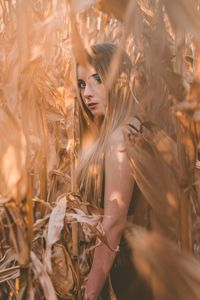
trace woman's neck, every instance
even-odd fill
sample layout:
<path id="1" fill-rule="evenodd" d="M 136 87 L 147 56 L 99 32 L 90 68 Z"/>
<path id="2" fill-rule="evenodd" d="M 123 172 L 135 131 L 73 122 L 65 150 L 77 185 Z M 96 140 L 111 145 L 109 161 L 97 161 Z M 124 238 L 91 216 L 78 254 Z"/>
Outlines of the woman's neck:
<path id="1" fill-rule="evenodd" d="M 93 122 L 95 126 L 93 127 L 96 127 L 98 131 L 100 131 L 101 126 L 103 122 L 104 118 L 103 116 L 98 116 L 94 117 L 94 118 Z"/>

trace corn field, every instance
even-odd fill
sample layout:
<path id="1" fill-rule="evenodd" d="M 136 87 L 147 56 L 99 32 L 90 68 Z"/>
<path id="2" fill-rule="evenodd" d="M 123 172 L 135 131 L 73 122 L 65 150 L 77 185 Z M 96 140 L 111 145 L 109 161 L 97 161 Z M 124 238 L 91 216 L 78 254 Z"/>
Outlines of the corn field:
<path id="1" fill-rule="evenodd" d="M 88 271 L 87 258 L 80 255 L 77 233 L 81 226 L 86 237 L 91 236 L 107 244 L 101 224 L 102 210 L 82 200 L 77 192 L 75 173 L 79 148 L 79 133 L 75 70 L 75 62 L 77 58 L 84 60 L 85 47 L 89 53 L 92 44 L 107 41 L 112 42 L 125 49 L 130 56 L 134 67 L 132 76 L 133 92 L 137 105 L 135 114 L 141 115 L 145 126 L 143 132 L 130 133 L 127 143 L 127 148 L 134 177 L 148 204 L 147 218 L 151 220 L 153 230 L 149 231 L 142 227 L 129 224 L 125 234 L 132 251 L 133 262 L 138 271 L 151 287 L 155 300 L 200 300 L 200 0 L 31 0 L 0 0 L 0 181 L 0 299 L 18 300 L 63 299 L 70 300 L 81 299 L 84 286 L 84 277 L 79 274 L 79 264 L 85 275 Z M 112 82 L 119 57 L 118 51 L 110 69 L 110 82 Z M 93 244 L 88 244 L 88 248 L 94 248 Z"/>

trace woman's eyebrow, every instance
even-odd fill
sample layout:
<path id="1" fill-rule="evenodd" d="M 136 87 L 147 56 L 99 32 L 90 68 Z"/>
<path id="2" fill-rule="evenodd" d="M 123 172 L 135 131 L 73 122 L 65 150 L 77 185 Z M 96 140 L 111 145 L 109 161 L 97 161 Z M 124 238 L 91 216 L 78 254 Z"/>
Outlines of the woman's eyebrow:
<path id="1" fill-rule="evenodd" d="M 99 76 L 99 74 L 97 73 L 92 74 L 90 77 L 93 77 L 97 75 Z"/>
<path id="2" fill-rule="evenodd" d="M 93 77 L 98 76 L 100 75 L 98 73 L 94 73 L 92 74 L 89 76 L 88 76 L 88 80 L 89 78 Z M 85 79 L 81 78 L 77 78 L 78 82 L 80 80 L 84 81 L 87 80 L 87 78 Z"/>

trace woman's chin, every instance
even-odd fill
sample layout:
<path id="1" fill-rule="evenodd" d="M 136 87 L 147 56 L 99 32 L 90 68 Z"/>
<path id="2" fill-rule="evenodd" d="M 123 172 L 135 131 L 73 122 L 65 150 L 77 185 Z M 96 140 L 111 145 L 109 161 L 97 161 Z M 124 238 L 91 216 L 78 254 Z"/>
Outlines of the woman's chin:
<path id="1" fill-rule="evenodd" d="M 93 110 L 92 113 L 94 117 L 100 117 L 101 118 L 105 116 L 105 113 L 101 112 L 103 111 L 97 110 Z"/>

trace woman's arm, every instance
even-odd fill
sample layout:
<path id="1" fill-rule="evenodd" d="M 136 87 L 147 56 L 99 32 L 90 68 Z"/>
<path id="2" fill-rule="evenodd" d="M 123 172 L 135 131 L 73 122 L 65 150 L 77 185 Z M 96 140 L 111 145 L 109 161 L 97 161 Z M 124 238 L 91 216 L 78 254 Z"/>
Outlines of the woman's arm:
<path id="1" fill-rule="evenodd" d="M 112 249 L 116 249 L 118 246 L 124 229 L 126 224 L 127 214 L 133 190 L 134 181 L 131 174 L 131 170 L 127 155 L 125 151 L 124 137 L 121 129 L 117 129 L 113 134 L 110 140 L 109 146 L 105 154 L 105 182 L 104 205 L 104 210 L 103 227 L 109 244 Z M 88 277 L 85 293 L 85 300 L 96 300 L 99 296 L 107 278 L 116 255 L 116 252 L 110 250 L 107 246 L 102 243 L 95 249 L 92 267 Z"/>

